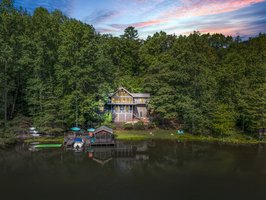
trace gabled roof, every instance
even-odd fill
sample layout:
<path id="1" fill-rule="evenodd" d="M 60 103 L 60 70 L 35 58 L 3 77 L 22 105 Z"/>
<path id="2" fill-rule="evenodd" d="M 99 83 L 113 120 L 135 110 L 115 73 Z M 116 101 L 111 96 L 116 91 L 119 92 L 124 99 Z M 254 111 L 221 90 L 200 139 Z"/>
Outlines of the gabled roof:
<path id="1" fill-rule="evenodd" d="M 106 126 L 102 126 L 98 128 L 97 128 L 94 133 L 95 134 L 96 134 L 101 131 L 104 130 L 112 134 L 113 134 L 113 129 L 110 128 Z"/>
<path id="2" fill-rule="evenodd" d="M 119 87 L 115 92 L 110 94 L 110 97 L 114 96 L 117 92 L 123 89 L 124 90 L 131 96 L 133 97 L 133 96 L 128 90 L 123 87 Z"/>
<path id="3" fill-rule="evenodd" d="M 123 89 L 124 90 L 131 96 L 137 98 L 149 98 L 150 96 L 150 94 L 148 93 L 131 93 L 126 89 L 123 87 L 119 87 L 114 93 L 110 93 L 109 96 L 110 97 L 114 96 L 117 92 Z"/>

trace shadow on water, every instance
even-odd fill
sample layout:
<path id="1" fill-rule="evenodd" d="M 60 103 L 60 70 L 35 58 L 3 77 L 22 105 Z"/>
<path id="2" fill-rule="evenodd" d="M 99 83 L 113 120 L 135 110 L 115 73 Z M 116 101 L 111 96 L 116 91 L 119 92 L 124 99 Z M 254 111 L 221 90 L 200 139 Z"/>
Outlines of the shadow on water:
<path id="1" fill-rule="evenodd" d="M 38 151 L 30 151 L 28 145 L 21 145 L 9 150 L 0 151 L 0 187 L 1 195 L 7 199 L 52 199 L 56 198 L 65 199 L 160 199 L 205 199 L 263 199 L 266 194 L 265 190 L 266 172 L 266 149 L 263 145 L 253 146 L 233 146 L 190 142 L 180 143 L 173 141 L 158 141 L 124 142 L 119 141 L 116 147 L 98 147 L 85 149 L 80 152 L 64 149 L 42 149 Z"/>

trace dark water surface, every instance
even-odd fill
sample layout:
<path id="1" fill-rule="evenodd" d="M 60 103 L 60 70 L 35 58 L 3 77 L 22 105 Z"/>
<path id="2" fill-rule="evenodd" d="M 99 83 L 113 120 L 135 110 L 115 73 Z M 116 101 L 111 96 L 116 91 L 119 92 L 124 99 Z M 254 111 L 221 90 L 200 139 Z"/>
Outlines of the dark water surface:
<path id="1" fill-rule="evenodd" d="M 201 200 L 211 199 L 215 200 L 224 199 L 266 199 L 266 146 L 232 146 L 215 144 L 195 143 L 180 143 L 173 141 L 152 142 L 120 143 L 119 149 L 102 148 L 92 149 L 82 152 L 67 151 L 63 149 L 51 149 L 36 151 L 29 151 L 27 146 L 21 145 L 9 150 L 0 150 L 0 199 L 99 199 L 127 199 L 131 200 L 146 199 L 196 199 Z"/>

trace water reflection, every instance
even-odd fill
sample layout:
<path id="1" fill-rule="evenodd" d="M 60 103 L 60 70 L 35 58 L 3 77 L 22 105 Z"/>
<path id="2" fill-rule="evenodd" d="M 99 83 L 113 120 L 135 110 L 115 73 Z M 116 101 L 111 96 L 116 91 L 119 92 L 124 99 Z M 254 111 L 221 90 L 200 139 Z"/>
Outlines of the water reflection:
<path id="1" fill-rule="evenodd" d="M 92 160 L 99 164 L 103 165 L 107 164 L 112 161 L 113 161 L 119 166 L 125 166 L 125 163 L 130 163 L 135 161 L 136 160 L 145 161 L 149 159 L 148 150 L 148 145 L 153 142 L 151 142 L 145 141 L 136 143 L 128 142 L 117 141 L 116 145 L 114 146 L 97 146 L 85 148 L 79 150 L 71 148 L 64 148 L 65 151 L 73 152 L 77 153 L 74 155 L 83 154 L 81 153 L 86 154 L 88 159 Z"/>
<path id="2" fill-rule="evenodd" d="M 191 143 L 181 143 L 174 141 L 145 141 L 141 142 L 119 142 L 116 147 L 97 147 L 85 149 L 80 153 L 69 149 L 42 149 L 38 151 L 29 151 L 29 145 L 19 145 L 12 149 L 0 151 L 0 191 L 2 195 L 7 194 L 16 197 L 22 198 L 21 194 L 26 194 L 27 198 L 36 196 L 40 199 L 50 198 L 55 195 L 61 198 L 81 198 L 88 199 L 88 193 L 90 198 L 103 199 L 114 197 L 118 199 L 166 199 L 177 194 L 180 199 L 228 199 L 229 196 L 236 199 L 245 199 L 250 198 L 255 199 L 263 197 L 266 177 L 266 149 L 263 145 L 253 146 L 232 146 L 215 144 Z M 85 191 L 73 196 L 70 191 Z"/>

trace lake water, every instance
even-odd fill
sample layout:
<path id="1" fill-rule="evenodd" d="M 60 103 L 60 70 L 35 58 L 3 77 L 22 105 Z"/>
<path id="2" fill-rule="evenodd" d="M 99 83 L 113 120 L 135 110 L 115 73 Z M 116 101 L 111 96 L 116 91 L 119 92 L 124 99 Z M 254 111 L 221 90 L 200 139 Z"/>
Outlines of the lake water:
<path id="1" fill-rule="evenodd" d="M 37 151 L 30 151 L 27 145 L 19 145 L 12 149 L 0 150 L 0 199 L 93 199 L 123 199 L 127 200 L 152 199 L 189 199 L 202 200 L 211 199 L 215 200 L 226 199 L 266 199 L 266 146 L 239 146 L 199 143 L 181 143 L 173 141 L 145 141 L 147 142 L 125 143 L 120 142 L 118 149 L 106 148 L 100 148 L 88 149 L 84 152 L 77 152 L 61 149 L 49 149 Z"/>

